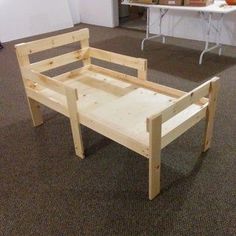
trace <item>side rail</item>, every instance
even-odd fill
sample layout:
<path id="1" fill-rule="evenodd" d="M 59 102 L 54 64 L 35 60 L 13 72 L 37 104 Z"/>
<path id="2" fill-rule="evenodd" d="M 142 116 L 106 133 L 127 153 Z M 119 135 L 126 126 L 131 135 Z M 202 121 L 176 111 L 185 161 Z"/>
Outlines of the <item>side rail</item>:
<path id="1" fill-rule="evenodd" d="M 27 68 L 22 67 L 22 71 L 21 69 L 22 75 L 26 80 L 31 81 L 35 84 L 37 84 L 61 94 L 63 95 L 67 94 L 65 92 L 65 88 L 63 83 L 56 80 L 52 78 L 42 74 L 39 72 L 26 67 Z"/>
<path id="2" fill-rule="evenodd" d="M 172 129 L 166 131 L 162 130 L 162 135 L 161 148 L 163 148 L 194 125 L 199 122 L 202 118 L 206 117 L 207 119 L 205 138 L 203 150 L 206 151 L 210 146 L 211 139 L 212 135 L 213 125 L 215 113 L 217 96 L 219 88 L 219 77 L 214 77 L 214 78 L 194 89 L 191 92 L 187 93 L 175 101 L 176 102 L 164 110 L 160 113 L 152 116 L 147 119 L 147 129 L 149 130 L 150 123 L 156 120 L 161 120 L 161 124 L 166 122 L 190 106 L 194 104 L 199 105 L 199 109 L 193 112 L 191 116 L 181 121 Z M 203 97 L 205 102 L 206 103 L 198 103 Z M 204 97 L 208 96 L 208 99 L 204 98 Z"/>
<path id="3" fill-rule="evenodd" d="M 147 59 L 139 58 L 137 58 L 116 53 L 103 50 L 90 47 L 89 50 L 89 55 L 91 58 L 95 58 L 101 60 L 113 63 L 127 67 L 129 67 L 137 70 L 139 79 L 146 80 L 147 78 Z"/>

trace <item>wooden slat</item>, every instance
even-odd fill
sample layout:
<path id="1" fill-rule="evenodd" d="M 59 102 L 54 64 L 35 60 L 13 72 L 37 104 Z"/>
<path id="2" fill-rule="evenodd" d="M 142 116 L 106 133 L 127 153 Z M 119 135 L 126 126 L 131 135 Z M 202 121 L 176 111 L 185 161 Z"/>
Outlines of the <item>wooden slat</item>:
<path id="1" fill-rule="evenodd" d="M 89 70 L 96 73 L 100 73 L 105 75 L 110 76 L 116 79 L 131 83 L 138 86 L 149 89 L 156 92 L 160 93 L 177 98 L 178 98 L 187 93 L 176 89 L 175 89 L 165 86 L 155 83 L 149 81 L 139 80 L 136 77 L 125 74 L 111 70 L 101 67 L 95 65 L 91 65 L 90 69 Z"/>
<path id="2" fill-rule="evenodd" d="M 89 51 L 90 57 L 99 59 L 105 61 L 121 65 L 139 70 L 146 71 L 147 69 L 147 60 L 145 59 L 132 57 L 116 53 L 105 51 L 100 49 L 92 48 L 90 46 Z"/>
<path id="3" fill-rule="evenodd" d="M 161 112 L 162 116 L 162 121 L 163 123 L 169 119 L 185 109 L 192 104 L 196 103 L 197 102 L 203 97 L 208 95 L 211 82 L 217 80 L 215 79 L 219 79 L 216 77 L 212 79 L 199 86 L 183 96 L 177 100 L 176 101 L 175 103 L 163 111 Z M 161 114 L 157 114 L 153 116 L 158 116 Z"/>
<path id="4" fill-rule="evenodd" d="M 173 125 L 170 125 L 165 131 L 162 135 L 161 149 L 162 148 L 163 148 L 180 136 L 185 132 L 196 124 L 206 116 L 206 114 L 207 104 L 206 104 L 199 110 L 192 114 L 189 118 L 185 120 L 183 118 L 185 117 L 181 117 L 182 119 L 178 126 L 173 127 Z"/>
<path id="5" fill-rule="evenodd" d="M 40 72 L 44 72 L 62 66 L 78 61 L 88 58 L 88 49 L 86 48 L 76 51 L 75 51 L 58 56 L 48 59 L 33 63 L 29 66 L 30 69 L 34 69 Z"/>
<path id="6" fill-rule="evenodd" d="M 62 83 L 51 78 L 47 76 L 43 75 L 38 72 L 31 70 L 30 70 L 26 68 L 22 68 L 22 73 L 23 77 L 29 80 L 33 81 L 38 84 L 43 86 L 43 87 L 51 89 L 55 91 L 56 92 L 60 93 L 64 95 L 65 93 L 65 89 L 63 83 Z"/>
<path id="7" fill-rule="evenodd" d="M 83 29 L 81 30 L 75 31 L 46 38 L 26 43 L 19 44 L 15 46 L 18 51 L 20 56 L 31 54 L 49 49 L 55 48 L 61 46 L 72 43 L 87 39 L 89 38 L 89 30 L 87 29 Z"/>

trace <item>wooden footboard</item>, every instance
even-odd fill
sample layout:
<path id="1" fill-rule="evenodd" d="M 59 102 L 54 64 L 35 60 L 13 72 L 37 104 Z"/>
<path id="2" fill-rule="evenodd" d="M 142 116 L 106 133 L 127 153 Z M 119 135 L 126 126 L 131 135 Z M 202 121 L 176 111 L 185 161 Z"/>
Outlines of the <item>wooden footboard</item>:
<path id="1" fill-rule="evenodd" d="M 42 125 L 43 121 L 39 106 L 42 104 L 68 117 L 70 121 L 76 155 L 84 159 L 83 141 L 80 129 L 81 124 L 115 141 L 149 159 L 149 199 L 153 199 L 160 191 L 161 148 L 163 148 L 205 117 L 207 121 L 205 138 L 203 150 L 205 151 L 210 147 L 216 103 L 217 93 L 219 86 L 219 78 L 214 78 L 188 93 L 158 84 L 147 81 L 147 60 L 128 56 L 89 47 L 89 32 L 87 28 L 78 31 L 17 45 L 16 50 L 31 114 L 34 126 Z M 36 62 L 31 63 L 29 55 L 76 42 L 80 43 L 81 48 L 75 51 Z M 93 58 L 131 68 L 137 70 L 137 75 L 133 76 L 93 64 Z M 83 67 L 51 77 L 45 74 L 45 72 L 82 60 Z"/>

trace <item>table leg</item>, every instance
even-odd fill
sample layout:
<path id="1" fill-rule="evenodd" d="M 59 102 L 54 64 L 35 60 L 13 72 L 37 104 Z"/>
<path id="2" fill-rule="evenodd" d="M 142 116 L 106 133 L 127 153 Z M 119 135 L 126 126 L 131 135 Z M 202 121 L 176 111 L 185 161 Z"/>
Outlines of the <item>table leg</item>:
<path id="1" fill-rule="evenodd" d="M 146 36 L 143 40 L 141 45 L 141 49 L 144 50 L 144 44 L 146 40 L 154 39 L 155 38 L 162 37 L 162 42 L 165 43 L 165 37 L 166 36 L 162 35 L 162 22 L 164 17 L 168 11 L 167 9 L 160 9 L 159 27 L 159 34 L 151 36 L 149 36 L 150 34 L 150 9 L 148 6 L 147 11 L 147 19 L 146 32 Z"/>
<path id="2" fill-rule="evenodd" d="M 222 47 L 220 43 L 221 41 L 221 35 L 223 23 L 224 14 L 221 14 L 220 19 L 218 23 L 217 39 L 217 45 L 220 45 L 219 50 L 219 56 L 221 56 L 222 52 Z"/>
<path id="3" fill-rule="evenodd" d="M 220 43 L 221 33 L 222 26 L 223 22 L 223 18 L 224 14 L 221 14 L 220 19 L 218 22 L 217 26 L 214 26 L 212 23 L 212 13 L 200 12 L 200 14 L 205 23 L 206 21 L 207 23 L 207 32 L 205 42 L 205 48 L 202 52 L 199 59 L 199 64 L 201 65 L 202 63 L 204 54 L 217 48 L 219 48 L 219 55 L 221 55 L 222 49 L 222 47 Z M 215 45 L 211 47 L 209 47 L 209 43 L 210 37 L 212 30 L 213 29 L 215 30 L 217 35 L 216 36 L 217 40 Z"/>
<path id="4" fill-rule="evenodd" d="M 146 33 L 146 37 L 142 40 L 141 49 L 143 50 L 144 49 L 144 45 L 145 41 L 149 38 L 149 31 L 150 17 L 150 8 L 147 8 L 147 18 Z"/>

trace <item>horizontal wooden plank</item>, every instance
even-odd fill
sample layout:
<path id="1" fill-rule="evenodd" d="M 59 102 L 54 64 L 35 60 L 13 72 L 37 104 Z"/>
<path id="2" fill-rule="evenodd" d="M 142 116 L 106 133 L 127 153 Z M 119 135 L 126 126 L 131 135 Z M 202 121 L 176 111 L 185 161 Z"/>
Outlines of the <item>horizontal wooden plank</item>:
<path id="1" fill-rule="evenodd" d="M 85 59 L 87 59 L 89 55 L 88 54 L 88 48 L 87 48 L 76 51 L 75 51 L 58 56 L 44 60 L 34 63 L 33 63 L 28 67 L 31 69 L 37 70 L 39 72 L 44 72 L 62 66 L 78 61 Z"/>
<path id="2" fill-rule="evenodd" d="M 30 80 L 36 83 L 37 83 L 42 86 L 49 89 L 54 90 L 54 91 L 59 93 L 65 95 L 65 89 L 64 84 L 51 78 L 47 76 L 43 75 L 38 72 L 31 70 L 30 70 L 27 68 L 22 67 L 22 75 L 25 79 Z"/>
<path id="3" fill-rule="evenodd" d="M 99 59 L 105 61 L 117 64 L 128 67 L 133 68 L 139 70 L 146 71 L 147 69 L 147 61 L 146 59 L 138 58 L 133 57 L 120 54 L 106 51 L 103 50 L 90 47 L 89 49 L 89 53 L 90 57 Z"/>
<path id="4" fill-rule="evenodd" d="M 184 120 L 184 117 L 181 117 L 182 120 L 180 121 L 178 125 L 172 123 L 168 124 L 168 125 L 162 134 L 162 140 L 161 147 L 163 148 L 180 136 L 185 132 L 196 124 L 206 116 L 207 104 L 200 109 L 191 114 L 191 116 Z"/>
<path id="5" fill-rule="evenodd" d="M 22 43 L 15 46 L 18 52 L 18 55 L 21 56 L 27 55 L 54 48 L 68 44 L 84 40 L 89 38 L 89 31 L 86 27 L 86 29 L 84 29 L 54 36 L 42 39 L 41 39 L 26 43 Z"/>
<path id="6" fill-rule="evenodd" d="M 88 69 L 91 71 L 96 73 L 100 73 L 123 81 L 128 82 L 141 87 L 149 89 L 156 92 L 160 93 L 177 98 L 178 98 L 187 93 L 176 89 L 175 89 L 165 86 L 155 83 L 149 81 L 141 80 L 137 79 L 137 77 L 132 76 L 118 72 L 101 67 L 94 65 L 90 65 L 92 66 Z"/>

